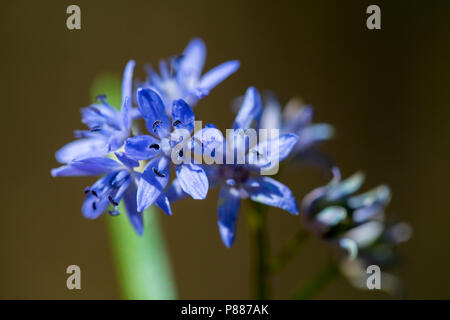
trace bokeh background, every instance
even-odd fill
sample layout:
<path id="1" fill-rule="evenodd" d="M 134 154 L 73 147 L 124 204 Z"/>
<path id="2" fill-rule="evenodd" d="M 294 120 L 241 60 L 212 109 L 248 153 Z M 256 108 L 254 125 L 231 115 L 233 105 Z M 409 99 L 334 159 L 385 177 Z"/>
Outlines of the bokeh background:
<path id="1" fill-rule="evenodd" d="M 346 177 L 361 168 L 367 175 L 365 189 L 385 182 L 392 188 L 393 196 L 387 215 L 408 222 L 414 227 L 414 236 L 400 250 L 406 259 L 396 272 L 407 284 L 409 298 L 450 298 L 449 166 L 449 74 L 450 38 L 449 21 L 450 3 L 446 1 L 210 1 L 79 1 L 3 1 L 0 13 L 0 52 L 2 123 L 0 246 L 0 298 L 114 299 L 120 297 L 105 220 L 111 218 L 107 215 L 93 222 L 83 219 L 80 212 L 84 189 L 93 179 L 52 179 L 49 170 L 57 165 L 53 153 L 72 138 L 72 130 L 81 128 L 79 109 L 91 103 L 90 88 L 96 76 L 105 72 L 120 75 L 128 58 L 137 60 L 137 76 L 144 77 L 143 66 L 180 52 L 191 38 L 198 36 L 204 39 L 208 48 L 206 70 L 227 59 L 240 59 L 242 68 L 199 103 L 195 114 L 205 122 L 213 122 L 224 128 L 231 124 L 234 116 L 229 107 L 232 98 L 243 94 L 247 86 L 254 85 L 260 90 L 271 89 L 285 102 L 293 96 L 299 96 L 316 108 L 316 120 L 332 123 L 337 131 L 336 139 L 321 148 L 333 154 Z M 170 218 L 160 213 L 181 298 L 248 298 L 249 243 L 245 214 L 241 212 L 236 243 L 230 251 L 221 244 L 216 223 L 216 190 L 204 201 L 187 200 L 173 205 L 174 215 Z M 277 298 L 283 298 L 308 279 L 329 259 L 331 253 L 327 245 L 314 239 L 273 283 Z M 327 178 L 313 168 L 287 168 L 279 179 L 293 189 L 299 202 L 308 191 L 327 182 Z M 274 208 L 269 215 L 272 251 L 276 251 L 298 228 L 300 220 Z M 343 279 L 338 279 L 319 298 L 377 299 L 390 297 L 382 293 L 357 291 Z M 66 266 L 77 263 L 82 268 L 82 291 L 66 290 Z M 378 3 L 382 12 L 382 30 L 370 31 L 366 28 L 366 7 Z M 66 6 L 77 3 L 81 8 L 81 31 L 69 31 L 66 27 Z"/>

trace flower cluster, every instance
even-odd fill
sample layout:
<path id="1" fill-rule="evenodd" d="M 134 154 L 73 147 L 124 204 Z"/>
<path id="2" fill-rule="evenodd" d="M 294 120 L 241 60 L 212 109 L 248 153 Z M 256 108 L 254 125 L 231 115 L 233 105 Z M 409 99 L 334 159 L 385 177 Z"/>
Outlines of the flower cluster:
<path id="1" fill-rule="evenodd" d="M 143 231 L 143 211 L 154 203 L 168 214 L 172 214 L 170 203 L 188 195 L 195 199 L 205 199 L 209 188 L 221 185 L 218 208 L 218 225 L 223 242 L 228 248 L 233 244 L 236 228 L 237 217 L 241 199 L 247 198 L 264 204 L 281 208 L 292 214 L 298 214 L 297 202 L 289 188 L 276 180 L 259 174 L 264 168 L 268 169 L 288 156 L 298 144 L 298 136 L 285 130 L 281 135 L 252 144 L 245 130 L 262 127 L 263 107 L 259 92 L 253 86 L 248 89 L 232 128 L 240 133 L 227 140 L 211 123 L 193 133 L 195 117 L 191 106 L 207 95 L 214 87 L 238 69 L 239 61 L 228 61 L 201 75 L 206 53 L 204 43 L 199 39 L 193 39 L 182 54 L 170 60 L 169 67 L 166 61 L 160 61 L 160 76 L 152 68 L 148 72 L 148 80 L 133 87 L 134 61 L 128 62 L 124 72 L 122 86 L 122 104 L 119 111 L 109 104 L 105 95 L 97 96 L 97 103 L 82 109 L 82 121 L 89 129 L 75 132 L 76 139 L 56 152 L 56 158 L 63 166 L 51 170 L 52 176 L 102 176 L 93 185 L 85 189 L 86 197 L 82 207 L 82 213 L 86 218 L 95 219 L 107 211 L 113 216 L 119 214 L 118 204 L 123 200 L 126 212 L 132 225 L 140 235 Z M 139 117 L 144 120 L 148 134 L 134 135 Z M 215 161 L 206 164 L 197 162 L 195 156 L 210 155 Z M 169 184 L 172 166 L 177 177 Z M 299 119 L 296 131 L 301 132 L 300 124 L 305 119 Z M 244 154 L 243 162 L 233 155 Z M 135 100 L 138 108 L 131 106 Z"/>
<path id="2" fill-rule="evenodd" d="M 343 274 L 347 276 L 354 285 L 361 288 L 366 288 L 366 268 L 373 265 L 383 268 L 383 277 L 384 281 L 383 288 L 392 293 L 398 293 L 400 287 L 399 282 L 395 277 L 384 272 L 388 268 L 395 264 L 397 257 L 395 253 L 397 244 L 408 240 L 411 235 L 411 227 L 405 223 L 393 223 L 386 219 L 385 209 L 389 202 L 391 197 L 390 189 L 384 184 L 364 193 L 355 195 L 364 182 L 364 175 L 359 172 L 342 181 L 338 168 L 333 168 L 334 178 L 329 184 L 314 190 L 305 197 L 302 204 L 302 217 L 306 225 L 313 233 L 329 242 L 341 252 L 341 269 Z"/>
<path id="3" fill-rule="evenodd" d="M 267 91 L 262 98 L 256 87 L 249 87 L 243 96 L 235 100 L 238 109 L 230 134 L 223 135 L 213 124 L 198 125 L 192 108 L 214 88 L 239 68 L 239 61 L 225 62 L 202 75 L 206 52 L 203 40 L 194 39 L 187 46 L 182 54 L 159 62 L 159 73 L 149 66 L 147 80 L 143 82 L 133 81 L 134 61 L 129 61 L 123 74 L 120 111 L 108 103 L 105 95 L 98 96 L 95 103 L 81 110 L 83 122 L 89 129 L 74 131 L 76 139 L 56 152 L 56 159 L 63 165 L 50 171 L 53 176 L 100 176 L 98 180 L 85 189 L 86 197 L 81 211 L 87 219 L 96 219 L 106 211 L 113 216 L 120 214 L 119 206 L 122 201 L 130 222 L 138 234 L 143 234 L 143 210 L 154 204 L 170 216 L 172 214 L 171 203 L 189 196 L 197 200 L 205 199 L 210 188 L 220 188 L 217 211 L 219 232 L 224 246 L 229 247 L 234 243 L 240 205 L 244 198 L 269 206 L 280 208 L 296 216 L 299 211 L 294 195 L 288 187 L 268 175 L 277 174 L 279 162 L 285 159 L 299 163 L 312 163 L 334 174 L 334 179 L 327 185 L 311 192 L 303 201 L 301 209 L 303 220 L 311 231 L 347 253 L 341 269 L 355 280 L 361 273 L 353 272 L 373 263 L 387 264 L 393 261 L 395 245 L 409 237 L 410 229 L 406 224 L 389 225 L 386 221 L 384 210 L 390 199 L 390 191 L 385 185 L 360 195 L 354 195 L 363 182 L 363 176 L 359 173 L 342 182 L 339 171 L 329 156 L 316 149 L 318 144 L 332 138 L 334 130 L 328 123 L 313 123 L 314 109 L 293 98 L 283 109 L 273 93 Z M 145 123 L 146 134 L 135 134 L 143 131 L 138 122 Z M 176 177 L 170 180 L 172 167 Z"/>

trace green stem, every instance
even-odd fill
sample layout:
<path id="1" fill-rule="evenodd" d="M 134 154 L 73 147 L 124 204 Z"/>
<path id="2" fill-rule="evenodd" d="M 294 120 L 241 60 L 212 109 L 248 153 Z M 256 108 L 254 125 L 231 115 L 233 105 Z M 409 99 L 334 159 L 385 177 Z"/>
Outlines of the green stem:
<path id="1" fill-rule="evenodd" d="M 127 218 L 125 209 L 121 203 L 119 208 L 123 214 L 116 217 L 107 217 L 110 234 L 111 243 L 116 264 L 119 281 L 123 299 L 130 299 L 150 300 L 155 299 L 176 299 L 176 293 L 175 284 L 172 277 L 170 262 L 165 245 L 158 216 L 160 213 L 152 207 L 144 211 L 144 223 L 145 227 L 143 236 L 137 235 Z"/>
<path id="2" fill-rule="evenodd" d="M 306 243 L 309 238 L 309 234 L 304 230 L 299 230 L 286 244 L 280 251 L 278 255 L 273 259 L 269 270 L 270 274 L 274 275 L 280 272 L 292 259 L 298 252 Z"/>
<path id="3" fill-rule="evenodd" d="M 334 280 L 340 275 L 338 266 L 334 263 L 329 263 L 326 267 L 315 276 L 308 282 L 294 293 L 293 298 L 294 299 L 298 300 L 313 299 Z"/>
<path id="4" fill-rule="evenodd" d="M 252 285 L 253 297 L 256 299 L 268 299 L 270 294 L 270 289 L 268 275 L 268 265 L 269 249 L 267 233 L 266 217 L 267 211 L 266 207 L 256 202 L 252 202 L 253 206 L 253 210 L 250 210 L 248 216 L 251 242 L 252 260 Z"/>
<path id="5" fill-rule="evenodd" d="M 128 220 L 125 208 L 121 202 L 119 210 L 123 213 L 116 217 L 107 217 L 108 227 L 113 255 L 116 263 L 118 276 L 121 289 L 122 297 L 128 299 L 176 299 L 176 289 L 172 274 L 169 256 L 168 256 L 158 216 L 160 212 L 151 207 L 144 212 L 144 232 L 143 236 L 138 236 Z M 121 100 L 120 93 L 121 87 L 120 78 L 114 74 L 99 74 L 91 86 L 91 95 L 92 99 L 99 94 L 106 94 L 111 105 L 120 107 Z"/>

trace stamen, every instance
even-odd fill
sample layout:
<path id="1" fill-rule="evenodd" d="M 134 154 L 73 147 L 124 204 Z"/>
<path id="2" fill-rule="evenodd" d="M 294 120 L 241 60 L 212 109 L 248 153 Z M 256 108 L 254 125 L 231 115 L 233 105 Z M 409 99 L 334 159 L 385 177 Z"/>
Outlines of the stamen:
<path id="1" fill-rule="evenodd" d="M 98 197 L 98 195 L 95 190 L 91 190 L 91 193 L 96 197 Z"/>
<path id="2" fill-rule="evenodd" d="M 100 126 L 95 126 L 91 128 L 90 127 L 90 132 L 97 132 L 101 130 L 103 128 Z"/>
<path id="3" fill-rule="evenodd" d="M 255 150 L 251 150 L 252 153 L 256 154 L 257 157 L 260 157 L 261 155 L 261 153 L 259 151 Z"/>
<path id="4" fill-rule="evenodd" d="M 93 106 L 89 106 L 89 109 L 93 111 L 98 114 L 101 114 L 101 111 L 97 109 L 97 108 Z"/>
<path id="5" fill-rule="evenodd" d="M 179 157 L 182 158 L 184 153 L 182 149 L 179 151 Z"/>
<path id="6" fill-rule="evenodd" d="M 152 128 L 155 133 L 156 131 L 157 126 L 159 126 L 162 122 L 161 120 L 157 120 L 153 123 Z"/>
<path id="7" fill-rule="evenodd" d="M 86 194 L 90 192 L 90 187 L 89 186 L 84 189 L 84 193 Z"/>
<path id="8" fill-rule="evenodd" d="M 149 149 L 152 149 L 159 150 L 160 148 L 159 144 L 151 144 L 149 147 Z"/>
<path id="9" fill-rule="evenodd" d="M 92 204 L 93 209 L 96 210 L 97 210 L 96 202 L 94 201 Z"/>
<path id="10" fill-rule="evenodd" d="M 167 176 L 165 174 L 160 172 L 155 168 L 153 168 L 153 172 L 158 176 L 163 178 Z"/>
<path id="11" fill-rule="evenodd" d="M 179 125 L 180 123 L 181 125 L 181 121 L 179 120 L 177 120 L 173 123 L 173 127 L 175 127 Z"/>
<path id="12" fill-rule="evenodd" d="M 108 199 L 114 206 L 118 206 L 118 203 L 115 201 L 114 200 L 110 194 L 108 197 Z"/>
<path id="13" fill-rule="evenodd" d="M 120 211 L 116 210 L 109 210 L 108 213 L 112 216 L 118 216 L 120 213 Z"/>
<path id="14" fill-rule="evenodd" d="M 197 137 L 193 137 L 193 140 L 197 143 L 203 148 L 203 144 Z"/>
<path id="15" fill-rule="evenodd" d="M 99 94 L 101 95 L 97 95 L 95 99 L 98 100 L 102 101 L 103 103 L 103 99 L 104 101 L 107 97 L 106 94 Z"/>

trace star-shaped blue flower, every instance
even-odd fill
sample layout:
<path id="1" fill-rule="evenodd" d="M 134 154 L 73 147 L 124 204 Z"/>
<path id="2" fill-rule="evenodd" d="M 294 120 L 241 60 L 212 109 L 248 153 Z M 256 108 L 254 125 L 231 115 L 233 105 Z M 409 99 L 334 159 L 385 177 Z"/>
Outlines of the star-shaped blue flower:
<path id="1" fill-rule="evenodd" d="M 314 114 L 314 110 L 312 106 L 302 104 L 298 99 L 291 99 L 282 111 L 280 103 L 276 96 L 270 92 L 266 92 L 264 102 L 264 106 L 258 127 L 267 129 L 278 128 L 281 134 L 286 133 L 295 133 L 299 138 L 297 143 L 293 149 L 290 158 L 304 164 L 310 164 L 317 165 L 323 169 L 330 170 L 334 165 L 334 161 L 326 154 L 319 151 L 316 147 L 322 142 L 331 139 L 334 134 L 334 130 L 332 126 L 326 123 L 313 123 Z"/>
<path id="2" fill-rule="evenodd" d="M 230 152 L 229 145 L 220 131 L 212 126 L 208 126 L 194 134 L 194 141 L 202 140 L 202 153 L 223 156 L 222 164 L 203 165 L 203 167 L 207 172 L 211 186 L 220 186 L 218 206 L 218 225 L 222 241 L 226 247 L 231 247 L 235 238 L 238 215 L 241 199 L 249 198 L 253 201 L 283 209 L 292 214 L 298 214 L 298 208 L 294 196 L 289 188 L 275 179 L 261 175 L 261 169 L 287 157 L 296 143 L 298 138 L 293 134 L 284 134 L 273 140 L 265 140 L 250 148 L 244 143 L 234 145 L 234 154 L 238 154 L 243 147 L 246 161 L 243 165 L 236 162 L 226 164 L 227 152 Z M 247 91 L 241 107 L 232 127 L 236 130 L 247 130 L 260 117 L 261 109 L 261 98 L 256 88 L 250 87 Z M 166 194 L 170 198 L 174 199 L 182 194 L 176 179 Z M 256 161 L 255 154 L 264 159 L 264 161 Z"/>
<path id="3" fill-rule="evenodd" d="M 170 108 L 173 100 L 183 99 L 191 105 L 195 105 L 199 99 L 207 95 L 216 86 L 239 68 L 239 61 L 233 60 L 225 62 L 214 68 L 202 75 L 202 71 L 204 66 L 206 55 L 206 47 L 203 41 L 199 38 L 195 38 L 189 42 L 182 55 L 176 57 L 170 60 L 169 67 L 165 60 L 161 60 L 159 65 L 160 75 L 149 67 L 148 74 L 147 86 L 158 92 L 169 109 L 168 112 L 170 115 Z"/>
<path id="4" fill-rule="evenodd" d="M 98 97 L 99 103 L 93 104 L 81 110 L 83 123 L 88 126 L 89 130 L 81 130 L 75 131 L 75 136 L 79 139 L 69 143 L 57 151 L 55 155 L 58 162 L 63 163 L 67 163 L 74 159 L 78 159 L 95 156 L 100 157 L 118 149 L 122 146 L 125 139 L 129 137 L 131 128 L 132 120 L 138 116 L 137 109 L 131 108 L 132 88 L 132 79 L 135 62 L 131 59 L 127 64 L 124 72 L 122 84 L 122 101 L 121 110 L 118 111 L 106 102 L 106 96 L 102 95 Z"/>
<path id="5" fill-rule="evenodd" d="M 139 109 L 145 121 L 147 129 L 153 135 L 141 135 L 127 139 L 125 143 L 125 151 L 132 156 L 140 160 L 149 160 L 138 183 L 137 196 L 137 210 L 142 211 L 152 204 L 162 193 L 169 181 L 172 158 L 180 161 L 175 166 L 176 172 L 180 185 L 184 192 L 190 195 L 195 199 L 205 199 L 209 186 L 206 174 L 202 167 L 191 162 L 183 153 L 190 140 L 189 138 L 194 128 L 194 114 L 190 106 L 183 100 L 174 100 L 172 107 L 172 119 L 164 112 L 167 108 L 158 93 L 148 88 L 140 88 L 137 92 L 137 97 Z"/>
<path id="6" fill-rule="evenodd" d="M 76 160 L 71 161 L 67 164 L 58 168 L 52 169 L 51 173 L 53 177 L 64 176 L 103 176 L 91 186 L 85 189 L 86 198 L 82 206 L 82 212 L 84 216 L 89 219 L 96 219 L 109 208 L 113 207 L 109 212 L 112 216 L 120 214 L 117 207 L 123 198 L 128 217 L 136 232 L 141 235 L 143 232 L 143 218 L 142 213 L 137 210 L 136 202 L 138 181 L 141 179 L 141 174 L 134 169 L 139 166 L 139 161 L 131 156 L 123 152 L 116 152 L 115 156 L 117 160 L 105 157 L 93 157 Z M 155 202 L 162 210 L 171 216 L 171 210 L 169 200 L 162 194 L 158 196 Z"/>

